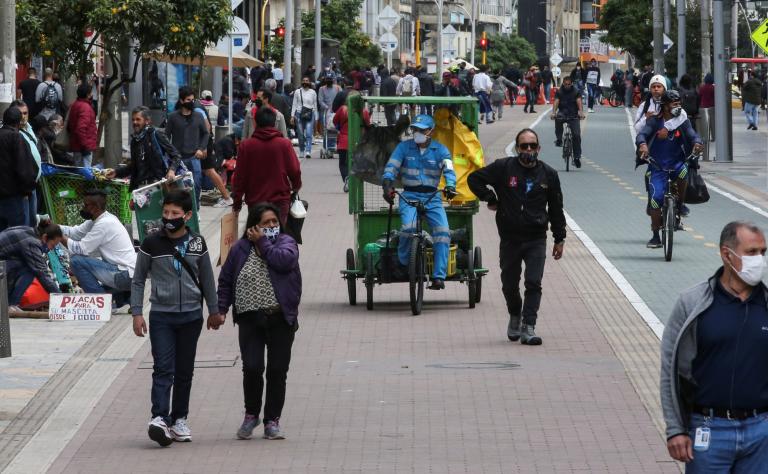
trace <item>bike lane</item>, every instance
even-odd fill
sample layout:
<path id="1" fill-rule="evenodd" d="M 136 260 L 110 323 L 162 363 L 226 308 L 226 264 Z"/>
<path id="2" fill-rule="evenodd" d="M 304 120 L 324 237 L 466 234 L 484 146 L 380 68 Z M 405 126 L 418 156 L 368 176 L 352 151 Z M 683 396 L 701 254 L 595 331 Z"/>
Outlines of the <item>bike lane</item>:
<path id="1" fill-rule="evenodd" d="M 644 246 L 651 236 L 650 219 L 645 213 L 646 195 L 643 179 L 645 165 L 634 170 L 634 146 L 627 113 L 624 108 L 600 107 L 582 123 L 582 168 L 566 172 L 561 149 L 554 146 L 554 122 L 545 118 L 536 127 L 542 146 L 541 159 L 558 170 L 564 194 L 565 209 L 575 223 L 588 235 L 598 248 L 623 276 L 662 323 L 666 322 L 676 299 L 681 291 L 711 276 L 721 263 L 718 253 L 719 232 L 727 222 L 738 219 L 751 220 L 764 229 L 768 229 L 766 213 L 756 212 L 715 192 L 710 192 L 711 198 L 708 203 L 689 206 L 692 214 L 684 220 L 685 231 L 675 233 L 672 262 L 664 262 L 663 249 L 649 249 Z"/>

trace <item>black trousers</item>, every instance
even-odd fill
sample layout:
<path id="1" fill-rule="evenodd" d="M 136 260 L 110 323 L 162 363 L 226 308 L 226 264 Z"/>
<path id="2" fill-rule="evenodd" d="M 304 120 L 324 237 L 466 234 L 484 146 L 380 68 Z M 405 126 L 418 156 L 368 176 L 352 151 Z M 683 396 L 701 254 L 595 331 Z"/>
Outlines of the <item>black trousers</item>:
<path id="1" fill-rule="evenodd" d="M 253 313 L 243 315 L 237 321 L 239 328 L 239 342 L 243 364 L 243 385 L 245 410 L 247 414 L 258 416 L 261 410 L 263 391 L 264 393 L 265 347 L 267 356 L 266 365 L 266 400 L 264 406 L 264 422 L 280 419 L 285 398 L 287 374 L 290 362 L 292 345 L 296 329 L 285 321 L 283 314 L 261 315 Z"/>
<path id="2" fill-rule="evenodd" d="M 524 324 L 535 325 L 537 320 L 537 315 L 541 300 L 542 290 L 541 285 L 546 257 L 546 238 L 536 240 L 520 241 L 502 240 L 500 244 L 500 261 L 502 289 L 510 315 L 522 316 Z M 523 264 L 525 264 L 524 278 L 525 296 L 524 302 L 521 296 L 519 287 Z"/>
<path id="3" fill-rule="evenodd" d="M 348 175 L 348 150 L 337 150 L 339 157 L 339 169 L 342 181 L 345 181 Z"/>
<path id="4" fill-rule="evenodd" d="M 581 159 L 582 150 L 581 146 L 580 123 L 579 118 L 574 118 L 567 121 L 572 133 L 573 149 L 574 159 Z M 565 121 L 558 118 L 555 121 L 555 133 L 557 141 L 562 141 L 563 129 L 563 122 Z"/>
<path id="5" fill-rule="evenodd" d="M 390 105 L 384 105 L 384 109 L 387 126 L 392 126 L 396 124 L 398 118 L 397 113 L 398 104 L 392 104 Z"/>

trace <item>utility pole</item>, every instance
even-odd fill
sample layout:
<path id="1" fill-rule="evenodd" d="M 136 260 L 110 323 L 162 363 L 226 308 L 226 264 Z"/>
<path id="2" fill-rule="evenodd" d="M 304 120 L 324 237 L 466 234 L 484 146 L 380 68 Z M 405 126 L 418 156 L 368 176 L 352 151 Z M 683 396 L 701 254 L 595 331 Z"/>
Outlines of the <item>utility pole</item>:
<path id="1" fill-rule="evenodd" d="M 303 72 L 302 65 L 303 57 L 302 52 L 302 25 L 301 4 L 301 0 L 294 0 L 293 31 L 294 63 L 295 70 L 292 82 L 295 88 L 300 87 Z"/>
<path id="2" fill-rule="evenodd" d="M 313 80 L 317 81 L 321 72 L 323 69 L 321 64 L 322 60 L 321 50 L 322 46 L 321 36 L 322 32 L 321 27 L 321 0 L 315 0 L 315 26 L 314 49 L 314 54 L 315 76 Z"/>
<path id="3" fill-rule="evenodd" d="M 417 67 L 421 66 L 421 30 L 420 32 L 421 24 L 420 19 L 417 18 L 415 22 L 415 43 L 414 47 L 415 55 L 415 64 Z"/>
<path id="4" fill-rule="evenodd" d="M 2 63 L 0 73 L 0 107 L 0 114 L 5 112 L 15 97 L 16 87 L 15 88 L 16 80 L 15 72 L 16 68 L 15 35 L 15 2 L 12 0 L 1 0 L 0 9 L 0 28 L 2 28 L 2 32 L 0 32 L 0 63 Z"/>
<path id="5" fill-rule="evenodd" d="M 671 33 L 671 5 L 670 0 L 663 0 L 664 25 L 664 33 L 668 35 Z M 677 0 L 676 3 L 681 3 Z"/>
<path id="6" fill-rule="evenodd" d="M 471 37 L 470 60 L 471 64 L 475 65 L 475 56 L 476 34 L 476 22 L 477 14 L 476 10 L 477 6 L 477 0 L 471 0 L 471 13 L 470 17 L 471 21 Z"/>
<path id="7" fill-rule="evenodd" d="M 664 26 L 663 21 L 662 0 L 653 0 L 653 52 L 654 70 L 656 74 L 664 74 L 664 63 L 663 28 Z"/>
<path id="8" fill-rule="evenodd" d="M 710 24 L 711 18 L 711 7 L 710 0 L 702 0 L 700 8 L 701 48 L 701 65 L 702 77 L 712 71 L 711 60 L 711 39 L 712 41 Z"/>
<path id="9" fill-rule="evenodd" d="M 731 10 L 730 13 L 731 37 L 730 46 L 731 56 L 738 57 L 738 7 L 737 2 L 741 0 L 731 0 L 730 3 Z M 734 62 L 731 67 L 733 72 L 737 72 L 737 66 Z"/>
<path id="10" fill-rule="evenodd" d="M 677 80 L 678 84 L 681 77 L 687 73 L 686 56 L 686 4 L 684 0 L 676 0 L 677 20 L 677 47 L 678 51 L 677 74 Z"/>
<path id="11" fill-rule="evenodd" d="M 436 34 L 437 46 L 437 67 L 436 69 L 438 78 L 442 76 L 443 68 L 443 44 L 442 46 L 443 38 L 443 0 L 434 0 L 437 6 L 438 25 Z"/>
<path id="12" fill-rule="evenodd" d="M 285 30 L 283 38 L 284 42 L 283 63 L 284 85 L 291 84 L 292 82 L 292 56 L 291 52 L 292 48 L 292 39 L 293 26 L 294 0 L 286 0 L 285 15 L 285 19 L 284 26 Z"/>
<path id="13" fill-rule="evenodd" d="M 724 0 L 713 0 L 714 56 L 715 106 L 715 137 L 716 161 L 732 161 L 732 157 L 728 151 L 731 147 L 732 131 L 728 119 L 727 108 L 731 108 L 730 99 L 730 94 L 727 90 L 729 82 L 727 76 L 726 64 L 729 59 L 726 50 L 724 13 L 725 7 Z"/>

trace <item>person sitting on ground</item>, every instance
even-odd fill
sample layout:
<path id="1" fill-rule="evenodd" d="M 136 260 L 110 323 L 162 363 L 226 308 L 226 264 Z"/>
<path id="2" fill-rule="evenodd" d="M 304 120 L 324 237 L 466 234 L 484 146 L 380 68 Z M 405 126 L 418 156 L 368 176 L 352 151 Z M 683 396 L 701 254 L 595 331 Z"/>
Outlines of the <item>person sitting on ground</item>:
<path id="1" fill-rule="evenodd" d="M 113 308 L 117 309 L 128 303 L 130 297 L 131 281 L 136 263 L 136 253 L 131 239 L 126 229 L 116 216 L 106 210 L 106 192 L 99 190 L 90 190 L 86 192 L 80 215 L 86 221 L 78 226 L 62 226 L 63 244 L 71 254 L 71 268 L 81 287 L 86 293 L 113 293 Z M 101 258 L 91 257 L 97 253 Z"/>
<path id="2" fill-rule="evenodd" d="M 18 307 L 24 294 L 35 278 L 48 293 L 56 293 L 63 291 L 50 275 L 47 258 L 47 253 L 62 241 L 62 230 L 58 225 L 42 222 L 36 228 L 25 226 L 12 227 L 0 232 L 0 260 L 4 260 L 6 265 L 9 311 L 14 312 L 21 311 Z"/>

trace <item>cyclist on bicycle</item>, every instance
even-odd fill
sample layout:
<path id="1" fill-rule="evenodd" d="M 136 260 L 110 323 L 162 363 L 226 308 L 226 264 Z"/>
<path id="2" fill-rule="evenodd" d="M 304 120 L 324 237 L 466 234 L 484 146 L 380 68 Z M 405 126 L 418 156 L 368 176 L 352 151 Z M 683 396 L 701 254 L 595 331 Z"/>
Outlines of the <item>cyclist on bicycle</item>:
<path id="1" fill-rule="evenodd" d="M 581 165 L 580 161 L 582 152 L 579 120 L 584 119 L 582 100 L 580 92 L 573 85 L 571 76 L 564 76 L 561 88 L 556 92 L 552 113 L 550 118 L 555 121 L 555 131 L 556 137 L 555 146 L 562 147 L 563 123 L 567 122 L 572 134 L 573 156 L 573 162 L 575 167 L 580 169 Z"/>
<path id="2" fill-rule="evenodd" d="M 651 79 L 649 85 L 650 94 L 638 107 L 634 124 L 635 131 L 638 133 L 644 128 L 648 119 L 654 117 L 658 116 L 661 110 L 661 104 L 662 98 L 667 89 L 667 81 L 665 77 L 661 75 L 654 75 Z M 671 118 L 665 125 L 666 130 L 672 130 L 676 129 L 683 123 L 689 119 L 684 109 L 679 116 Z"/>
<path id="3" fill-rule="evenodd" d="M 423 202 L 427 210 L 426 217 L 432 233 L 434 249 L 434 268 L 431 289 L 443 289 L 447 271 L 450 241 L 449 226 L 446 213 L 443 207 L 441 196 L 436 192 L 442 175 L 446 178 L 445 193 L 449 200 L 456 196 L 456 179 L 450 152 L 443 144 L 430 139 L 436 122 L 428 115 L 422 114 L 416 116 L 411 126 L 414 138 L 399 143 L 385 167 L 382 179 L 384 198 L 390 205 L 394 203 L 394 182 L 399 176 L 404 187 L 403 198 L 399 202 L 399 209 L 402 225 L 402 232 L 399 240 L 398 257 L 401 266 L 408 265 L 410 250 L 410 235 L 415 232 L 417 215 L 416 208 L 410 205 L 405 200 Z"/>
<path id="4" fill-rule="evenodd" d="M 660 248 L 662 245 L 659 233 L 662 223 L 662 214 L 661 207 L 667 188 L 667 170 L 674 170 L 673 176 L 675 180 L 678 208 L 682 207 L 687 183 L 685 179 L 688 171 L 686 159 L 692 149 L 695 154 L 700 153 L 703 148 L 702 140 L 687 119 L 677 128 L 670 131 L 664 125 L 671 120 L 681 116 L 682 112 L 680 94 L 676 91 L 672 90 L 664 93 L 661 100 L 662 106 L 659 114 L 647 120 L 645 126 L 636 136 L 636 144 L 642 157 L 647 160 L 649 154 L 654 160 L 653 164 L 649 162 L 647 171 L 648 197 L 647 214 L 651 217 L 652 237 L 647 244 L 647 248 Z"/>

